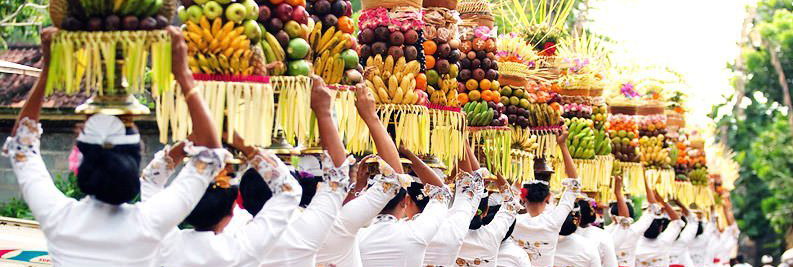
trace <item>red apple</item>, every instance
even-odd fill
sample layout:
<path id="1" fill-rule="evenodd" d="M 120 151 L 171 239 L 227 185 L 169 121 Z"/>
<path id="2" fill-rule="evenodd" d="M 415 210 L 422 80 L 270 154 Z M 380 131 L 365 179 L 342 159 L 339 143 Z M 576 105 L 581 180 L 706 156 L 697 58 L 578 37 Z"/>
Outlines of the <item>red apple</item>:
<path id="1" fill-rule="evenodd" d="M 269 7 L 266 5 L 263 5 L 259 6 L 259 12 L 258 21 L 262 23 L 267 23 L 271 15 L 271 11 Z"/>
<path id="2" fill-rule="evenodd" d="M 292 20 L 296 21 L 300 24 L 307 24 L 308 20 L 308 16 L 309 16 L 307 12 L 303 6 L 295 6 L 293 10 L 291 16 Z"/>
<path id="3" fill-rule="evenodd" d="M 291 20 L 292 15 L 293 11 L 293 7 L 286 3 L 281 3 L 276 7 L 275 11 L 276 17 L 278 17 L 281 21 L 285 22 Z"/>

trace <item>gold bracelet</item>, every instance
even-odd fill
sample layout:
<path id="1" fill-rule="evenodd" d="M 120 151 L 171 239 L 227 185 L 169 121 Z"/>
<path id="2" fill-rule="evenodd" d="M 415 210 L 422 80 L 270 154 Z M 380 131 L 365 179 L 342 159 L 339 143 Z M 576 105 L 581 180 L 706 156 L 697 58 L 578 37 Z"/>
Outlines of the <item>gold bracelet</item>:
<path id="1" fill-rule="evenodd" d="M 197 91 L 195 89 L 191 88 L 189 92 L 186 94 L 184 94 L 184 99 L 187 100 L 191 97 L 197 93 Z"/>

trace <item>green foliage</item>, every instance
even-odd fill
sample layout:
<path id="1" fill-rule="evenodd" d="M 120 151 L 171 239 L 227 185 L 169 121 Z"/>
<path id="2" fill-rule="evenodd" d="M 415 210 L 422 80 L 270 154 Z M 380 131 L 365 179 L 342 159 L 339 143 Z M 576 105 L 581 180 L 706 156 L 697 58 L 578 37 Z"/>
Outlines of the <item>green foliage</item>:
<path id="1" fill-rule="evenodd" d="M 793 157 L 793 140 L 785 117 L 778 116 L 776 121 L 772 125 L 769 130 L 759 135 L 752 145 L 752 151 L 756 154 L 755 159 L 752 163 L 752 167 L 756 173 L 757 177 L 765 181 L 772 195 L 763 201 L 762 206 L 763 210 L 777 233 L 784 233 L 793 223 L 793 202 L 789 201 L 793 198 Z M 776 149 L 767 149 L 772 146 Z"/>
<path id="2" fill-rule="evenodd" d="M 5 203 L 0 203 L 0 216 L 32 220 L 34 219 L 30 210 L 26 203 L 22 200 L 17 198 L 12 198 L 11 200 Z M 69 173 L 65 179 L 60 176 L 62 175 L 57 175 L 54 181 L 56 187 L 68 197 L 76 199 L 82 199 L 85 195 L 79 188 L 77 185 L 77 178 L 73 173 Z"/>
<path id="3" fill-rule="evenodd" d="M 13 42 L 28 43 L 39 43 L 39 33 L 42 28 L 52 24 L 47 13 L 46 6 L 49 0 L 4 0 L 0 2 L 0 33 L 0 49 Z M 17 16 L 12 16 L 18 10 Z M 26 6 L 20 9 L 24 5 Z"/>

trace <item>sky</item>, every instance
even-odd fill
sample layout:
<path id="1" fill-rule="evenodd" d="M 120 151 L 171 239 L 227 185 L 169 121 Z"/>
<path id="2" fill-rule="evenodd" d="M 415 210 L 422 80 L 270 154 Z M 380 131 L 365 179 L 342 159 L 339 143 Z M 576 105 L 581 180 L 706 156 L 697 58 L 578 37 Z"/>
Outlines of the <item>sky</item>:
<path id="1" fill-rule="evenodd" d="M 752 0 L 590 0 L 592 7 L 589 17 L 592 21 L 585 25 L 594 32 L 605 35 L 615 40 L 620 45 L 615 52 L 617 61 L 626 62 L 633 62 L 643 65 L 656 65 L 667 66 L 684 75 L 689 88 L 685 91 L 688 95 L 689 121 L 704 121 L 712 105 L 723 102 L 722 95 L 729 95 L 734 90 L 730 84 L 731 74 L 727 67 L 727 62 L 733 62 L 738 55 L 738 46 L 742 24 L 746 15 L 745 6 Z"/>

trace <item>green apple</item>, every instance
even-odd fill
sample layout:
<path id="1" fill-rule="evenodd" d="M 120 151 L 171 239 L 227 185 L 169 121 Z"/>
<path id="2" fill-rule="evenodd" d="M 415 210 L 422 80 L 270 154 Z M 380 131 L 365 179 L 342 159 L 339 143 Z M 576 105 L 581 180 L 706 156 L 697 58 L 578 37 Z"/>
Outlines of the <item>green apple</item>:
<path id="1" fill-rule="evenodd" d="M 215 0 L 218 2 L 222 5 L 226 5 L 232 2 L 231 0 Z"/>
<path id="2" fill-rule="evenodd" d="M 212 20 L 223 15 L 223 9 L 221 5 L 215 1 L 210 0 L 205 4 L 203 6 L 203 12 L 207 19 Z"/>
<path id="3" fill-rule="evenodd" d="M 187 8 L 187 14 L 188 20 L 189 20 L 195 23 L 199 23 L 200 19 L 203 15 L 203 11 L 201 7 L 196 5 L 194 5 Z"/>
<path id="4" fill-rule="evenodd" d="M 232 3 L 226 7 L 225 14 L 226 18 L 238 24 L 241 24 L 245 18 L 247 13 L 247 11 L 244 5 L 239 3 Z"/>
<path id="5" fill-rule="evenodd" d="M 259 8 L 257 4 L 254 0 L 246 0 L 242 3 L 246 8 L 247 12 L 246 15 L 246 19 L 252 20 L 256 20 L 258 18 L 259 12 Z"/>
<path id="6" fill-rule="evenodd" d="M 188 20 L 188 16 L 186 8 L 183 6 L 179 6 L 179 9 L 178 7 L 177 12 L 179 20 L 183 23 L 187 21 Z"/>
<path id="7" fill-rule="evenodd" d="M 290 38 L 296 38 L 301 36 L 302 29 L 299 24 L 295 21 L 293 20 L 289 20 L 284 26 L 283 30 L 288 34 Z"/>
<path id="8" fill-rule="evenodd" d="M 209 1 L 207 0 L 194 0 L 193 2 L 198 5 L 203 5 Z"/>
<path id="9" fill-rule="evenodd" d="M 260 28 L 258 23 L 254 20 L 246 20 L 244 24 L 243 23 L 244 31 L 245 35 L 251 40 L 255 42 L 256 41 L 258 41 L 262 34 L 261 28 Z"/>

